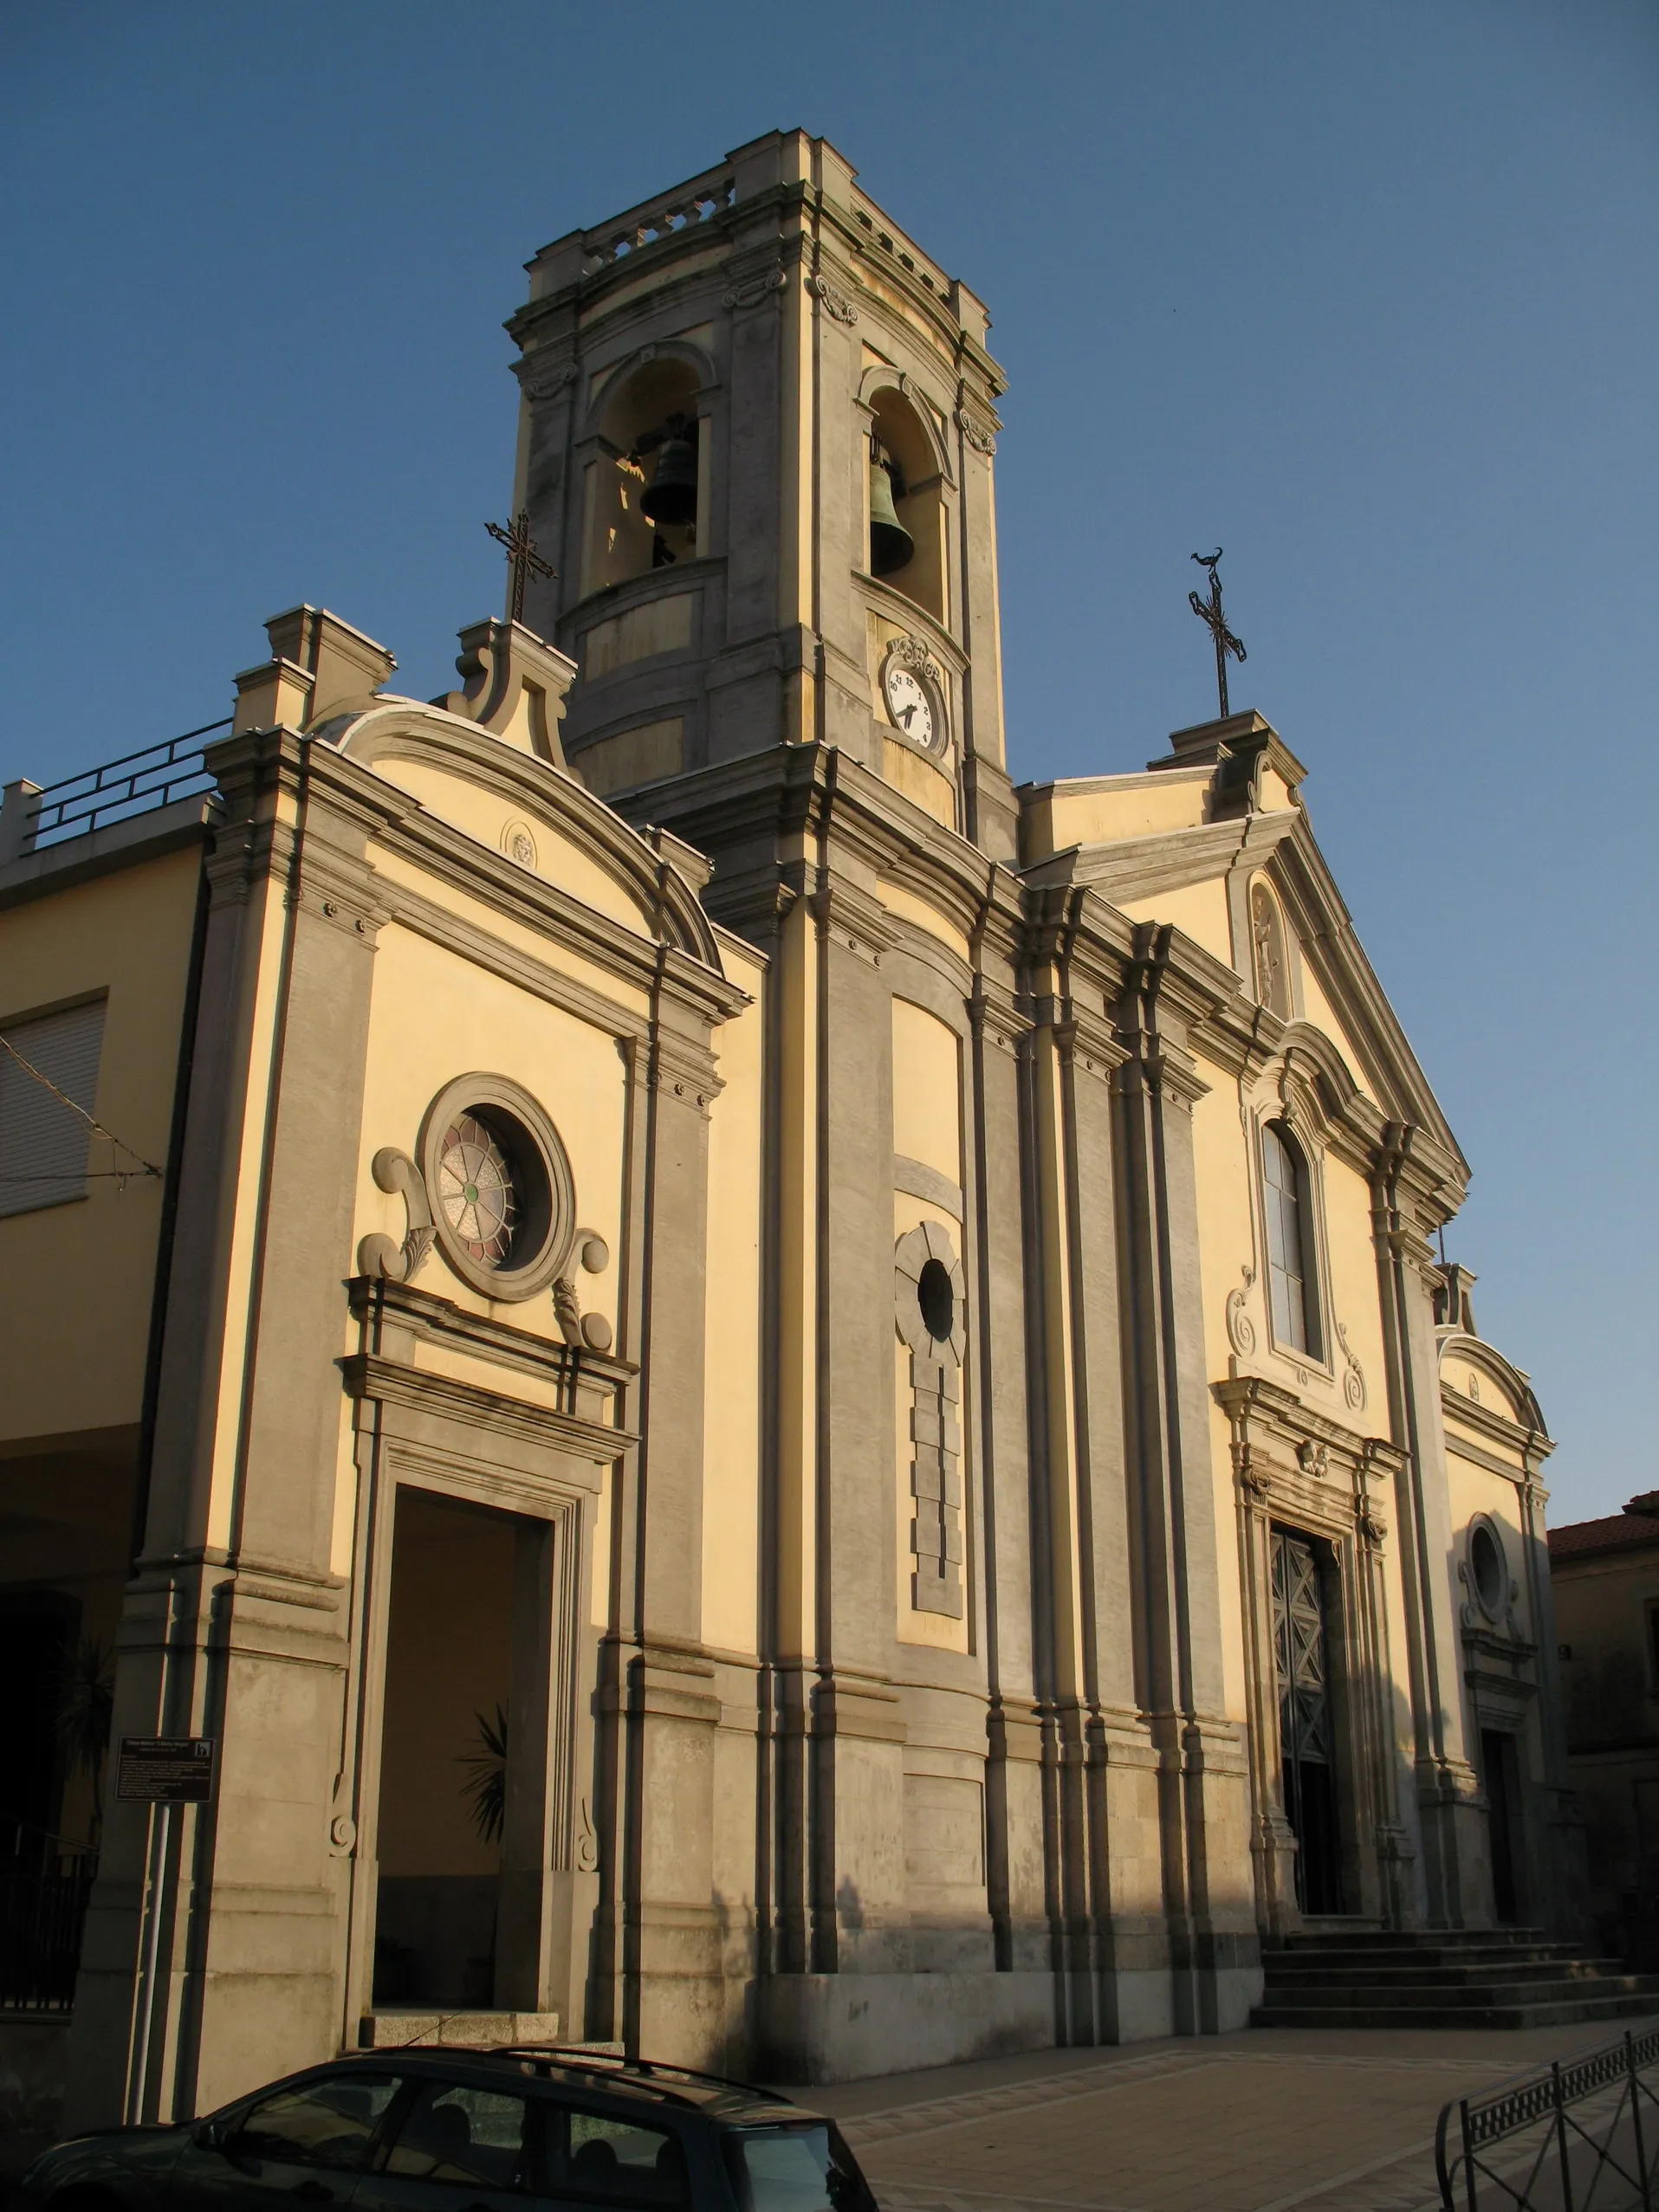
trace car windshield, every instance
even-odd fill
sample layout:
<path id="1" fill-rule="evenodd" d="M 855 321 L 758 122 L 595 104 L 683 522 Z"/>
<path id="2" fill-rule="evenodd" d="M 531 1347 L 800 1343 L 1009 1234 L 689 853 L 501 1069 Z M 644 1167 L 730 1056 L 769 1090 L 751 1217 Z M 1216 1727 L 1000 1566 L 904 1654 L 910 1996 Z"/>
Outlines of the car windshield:
<path id="1" fill-rule="evenodd" d="M 743 2129 L 725 2137 L 726 2158 L 742 2212 L 876 2212 L 874 2202 L 856 2163 L 837 2131 L 827 2123 Z"/>

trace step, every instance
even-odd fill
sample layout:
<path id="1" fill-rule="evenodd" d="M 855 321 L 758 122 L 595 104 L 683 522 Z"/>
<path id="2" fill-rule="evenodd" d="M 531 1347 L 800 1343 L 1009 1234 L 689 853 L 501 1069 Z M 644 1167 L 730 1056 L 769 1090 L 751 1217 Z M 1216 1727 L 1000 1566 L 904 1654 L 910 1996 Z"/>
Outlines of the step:
<path id="1" fill-rule="evenodd" d="M 1410 1985 L 1384 1988 L 1352 1983 L 1327 1989 L 1287 1989 L 1270 1988 L 1264 1991 L 1263 2004 L 1296 2008 L 1324 2016 L 1357 2006 L 1392 2015 L 1433 2011 L 1474 2011 L 1513 2006 L 1606 2002 L 1624 1997 L 1659 2010 L 1659 1978 L 1629 1975 L 1578 1982 L 1559 1978 L 1539 1979 L 1513 1984 L 1475 1983 L 1452 1989 L 1429 1985 Z"/>
<path id="2" fill-rule="evenodd" d="M 1318 2009 L 1291 2004 L 1264 2003 L 1252 2011 L 1252 2026 L 1328 2030 L 1332 2028 L 1481 2028 L 1500 2029 L 1556 2027 L 1622 2019 L 1652 2014 L 1659 2008 L 1659 1998 L 1648 1995 L 1596 1998 L 1586 1995 L 1567 2002 L 1460 2008 L 1429 2006 L 1407 2012 L 1374 2008 L 1359 2003 L 1342 2008 Z"/>
<path id="3" fill-rule="evenodd" d="M 1263 1959 L 1267 1984 L 1286 1989 L 1361 1983 L 1371 1988 L 1408 1984 L 1446 1988 L 1550 1978 L 1587 1981 L 1630 1970 L 1618 1958 L 1571 1958 L 1526 1960 L 1487 1959 L 1446 1963 L 1420 1962 L 1349 1964 Z"/>
<path id="4" fill-rule="evenodd" d="M 1315 1948 L 1334 1944 L 1346 1948 L 1404 1948 L 1474 1943 L 1548 1944 L 1556 1942 L 1546 1928 L 1504 1924 L 1486 1929 L 1372 1929 L 1363 1927 L 1296 1931 L 1283 1937 L 1280 1947 L 1290 1949 Z"/>

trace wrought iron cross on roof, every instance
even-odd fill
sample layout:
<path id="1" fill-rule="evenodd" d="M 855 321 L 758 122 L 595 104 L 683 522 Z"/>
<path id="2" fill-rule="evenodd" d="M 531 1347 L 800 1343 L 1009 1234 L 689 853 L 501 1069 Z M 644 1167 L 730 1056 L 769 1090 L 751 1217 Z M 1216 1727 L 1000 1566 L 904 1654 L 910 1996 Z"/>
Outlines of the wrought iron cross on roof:
<path id="1" fill-rule="evenodd" d="M 1210 593 L 1207 601 L 1196 592 L 1189 592 L 1189 605 L 1211 631 L 1215 645 L 1221 720 L 1228 719 L 1229 712 L 1226 660 L 1229 651 L 1241 665 L 1247 656 L 1243 643 L 1227 627 L 1223 618 L 1222 592 L 1217 566 L 1224 550 L 1219 547 L 1210 557 L 1192 553 L 1192 559 L 1208 570 Z"/>
<path id="2" fill-rule="evenodd" d="M 531 573 L 551 580 L 558 572 L 540 556 L 528 527 L 528 510 L 521 508 L 509 527 L 489 521 L 485 526 L 490 535 L 506 547 L 510 567 L 509 613 L 513 622 L 522 623 L 526 584 Z"/>

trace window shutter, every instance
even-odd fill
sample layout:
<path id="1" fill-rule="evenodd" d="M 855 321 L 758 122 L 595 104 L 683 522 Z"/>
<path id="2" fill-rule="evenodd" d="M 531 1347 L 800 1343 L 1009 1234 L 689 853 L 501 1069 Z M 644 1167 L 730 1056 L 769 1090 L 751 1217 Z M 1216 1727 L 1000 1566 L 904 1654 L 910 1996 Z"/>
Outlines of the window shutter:
<path id="1" fill-rule="evenodd" d="M 32 1210 L 85 1194 L 90 1131 L 85 1122 L 25 1070 L 9 1052 L 0 1052 L 0 1217 Z M 10 1046 L 88 1114 L 94 1109 L 107 1003 L 100 1000 L 10 1025 L 0 1032 Z"/>

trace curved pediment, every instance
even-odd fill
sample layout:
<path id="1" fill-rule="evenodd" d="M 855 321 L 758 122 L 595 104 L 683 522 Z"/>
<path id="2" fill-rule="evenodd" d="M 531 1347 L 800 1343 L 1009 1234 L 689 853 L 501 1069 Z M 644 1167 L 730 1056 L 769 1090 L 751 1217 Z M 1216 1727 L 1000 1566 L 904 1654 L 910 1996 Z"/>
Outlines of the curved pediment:
<path id="1" fill-rule="evenodd" d="M 664 942 L 717 973 L 723 972 L 716 939 L 689 876 L 568 773 L 512 746 L 444 709 L 410 701 L 383 701 L 366 711 L 334 720 L 313 734 L 412 797 L 421 807 L 493 852 L 501 852 L 599 913 L 654 941 Z"/>
<path id="2" fill-rule="evenodd" d="M 1527 1377 L 1486 1342 L 1457 1329 L 1440 1333 L 1439 1361 L 1442 1387 L 1453 1400 L 1463 1400 L 1542 1436 L 1547 1433 L 1542 1412 Z"/>

